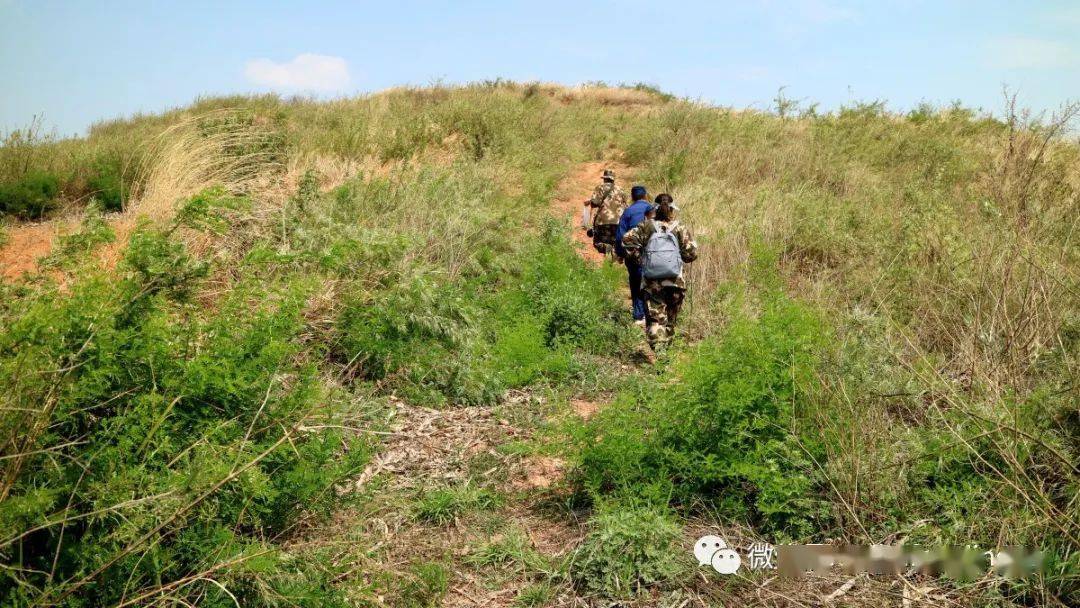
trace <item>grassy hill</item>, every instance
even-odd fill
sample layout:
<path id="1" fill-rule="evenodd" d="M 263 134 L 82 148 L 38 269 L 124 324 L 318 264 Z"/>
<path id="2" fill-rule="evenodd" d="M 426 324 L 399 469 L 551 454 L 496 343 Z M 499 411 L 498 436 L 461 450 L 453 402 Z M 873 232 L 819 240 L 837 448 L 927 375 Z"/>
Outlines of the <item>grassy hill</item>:
<path id="1" fill-rule="evenodd" d="M 1066 116 L 1037 121 L 1015 112 L 999 120 L 953 106 L 893 114 L 875 102 L 823 114 L 785 102 L 773 113 L 724 109 L 678 100 L 644 86 L 567 88 L 502 82 L 399 90 L 333 102 L 257 97 L 209 98 L 173 112 L 96 125 L 84 139 L 52 141 L 32 129 L 8 136 L 0 157 L 0 405 L 0 599 L 11 606 L 219 606 L 652 605 L 811 605 L 829 596 L 852 605 L 1076 605 L 1080 600 L 1080 409 L 1076 386 L 1080 348 L 1080 148 L 1062 130 Z M 582 259 L 571 217 L 601 166 L 617 167 L 621 181 L 672 193 L 700 243 L 678 341 L 654 362 L 626 312 L 622 268 Z M 708 531 L 732 542 L 1030 546 L 1048 552 L 1045 574 L 1024 579 L 853 579 L 838 573 L 797 582 L 757 572 L 726 578 L 694 568 L 689 544 Z"/>

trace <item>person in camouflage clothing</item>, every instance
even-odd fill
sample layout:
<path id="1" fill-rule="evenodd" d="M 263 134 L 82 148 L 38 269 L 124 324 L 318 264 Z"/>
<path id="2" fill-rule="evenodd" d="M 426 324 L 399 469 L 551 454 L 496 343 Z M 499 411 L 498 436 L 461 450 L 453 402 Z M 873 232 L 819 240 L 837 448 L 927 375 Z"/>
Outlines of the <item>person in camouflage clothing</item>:
<path id="1" fill-rule="evenodd" d="M 673 336 L 676 321 L 686 294 L 686 282 L 682 272 L 677 277 L 657 280 L 642 278 L 642 288 L 646 302 L 646 333 L 649 344 L 654 348 L 667 343 Z M 654 219 L 647 219 L 623 236 L 622 244 L 628 256 L 640 263 L 641 252 L 651 237 L 658 229 L 665 228 L 677 237 L 679 244 L 679 252 L 684 263 L 693 262 L 697 257 L 697 245 L 689 229 L 675 219 L 677 209 L 670 194 L 657 195 Z"/>
<path id="2" fill-rule="evenodd" d="M 595 188 L 592 197 L 583 203 L 594 209 L 593 224 L 591 231 L 594 247 L 601 253 L 609 253 L 614 251 L 616 229 L 621 215 L 628 204 L 628 199 L 624 191 L 616 185 L 614 172 L 610 170 L 604 170 L 602 177 L 603 182 Z"/>

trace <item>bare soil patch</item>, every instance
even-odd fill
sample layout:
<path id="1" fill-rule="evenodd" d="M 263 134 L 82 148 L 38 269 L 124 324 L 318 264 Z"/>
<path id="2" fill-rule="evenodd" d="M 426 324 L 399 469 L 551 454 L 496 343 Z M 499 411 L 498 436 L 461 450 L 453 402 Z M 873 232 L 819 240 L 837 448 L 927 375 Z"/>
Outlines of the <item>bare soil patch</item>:
<path id="1" fill-rule="evenodd" d="M 49 221 L 38 223 L 15 225 L 8 227 L 5 232 L 6 241 L 0 249 L 0 278 L 6 281 L 15 280 L 25 273 L 34 271 L 37 266 L 37 260 L 50 252 L 54 240 L 60 235 L 70 232 L 74 227 L 71 221 Z"/>
<path id="2" fill-rule="evenodd" d="M 514 481 L 514 487 L 527 490 L 536 489 L 548 489 L 555 485 L 563 476 L 567 464 L 563 459 L 552 457 L 536 457 L 525 461 L 523 475 Z"/>
<path id="3" fill-rule="evenodd" d="M 585 420 L 589 419 L 599 411 L 600 405 L 592 401 L 581 399 L 573 399 L 571 402 L 571 406 L 575 414 Z"/>

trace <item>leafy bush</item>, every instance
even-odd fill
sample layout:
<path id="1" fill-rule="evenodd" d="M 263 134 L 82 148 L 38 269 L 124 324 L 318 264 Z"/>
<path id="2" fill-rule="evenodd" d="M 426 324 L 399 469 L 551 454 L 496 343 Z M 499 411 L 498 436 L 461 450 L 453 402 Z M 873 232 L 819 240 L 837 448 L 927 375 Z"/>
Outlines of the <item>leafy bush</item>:
<path id="1" fill-rule="evenodd" d="M 56 198 L 59 193 L 60 185 L 59 179 L 55 175 L 42 172 L 34 172 L 26 175 L 14 182 L 0 185 L 0 215 L 5 214 L 12 215 L 18 218 L 28 220 L 36 220 L 41 219 L 57 206 Z"/>
<path id="2" fill-rule="evenodd" d="M 544 320 L 545 342 L 551 345 L 563 344 L 578 346 L 594 352 L 606 352 L 606 346 L 615 343 L 620 337 L 616 320 L 624 316 L 612 293 L 622 282 L 621 272 L 613 266 L 592 270 L 569 248 L 564 226 L 550 219 L 542 228 L 542 239 L 539 246 L 525 253 L 529 262 L 522 274 L 518 289 L 529 305 Z"/>
<path id="3" fill-rule="evenodd" d="M 361 378 L 378 381 L 412 400 L 427 403 L 493 403 L 506 389 L 522 386 L 544 378 L 555 380 L 570 376 L 575 370 L 573 354 L 578 349 L 590 352 L 613 352 L 622 338 L 616 305 L 610 292 L 615 276 L 587 268 L 568 246 L 564 233 L 555 231 L 517 256 L 518 267 L 503 272 L 501 290 L 485 291 L 482 284 L 495 279 L 486 273 L 466 283 L 441 280 L 437 274 L 415 274 L 410 281 L 372 294 L 361 294 L 349 299 L 338 318 L 332 355 Z"/>
<path id="4" fill-rule="evenodd" d="M 645 92 L 657 97 L 662 101 L 666 102 L 675 99 L 675 96 L 662 90 L 656 85 L 650 83 L 638 82 L 629 87 L 635 90 Z M 627 87 L 624 83 L 621 87 Z"/>
<path id="5" fill-rule="evenodd" d="M 747 517 L 763 530 L 799 539 L 821 530 L 822 506 L 814 497 L 815 479 L 805 449 L 823 459 L 819 449 L 794 433 L 797 409 L 811 407 L 802 389 L 812 377 L 822 330 L 819 321 L 805 308 L 775 293 L 764 305 L 760 317 L 734 316 L 721 336 L 699 343 L 672 372 L 680 381 L 659 386 L 652 382 L 624 395 L 597 416 L 581 437 L 580 467 L 585 487 L 595 494 L 622 493 L 636 494 L 658 483 L 669 487 L 652 492 L 686 503 L 705 501 L 720 507 L 729 518 Z"/>
<path id="6" fill-rule="evenodd" d="M 80 230 L 68 235 L 61 236 L 50 254 L 43 261 L 43 266 L 56 268 L 60 267 L 73 266 L 83 261 L 90 252 L 100 245 L 114 242 L 116 238 L 115 233 L 102 217 L 100 213 L 93 209 L 85 216 Z"/>
<path id="7" fill-rule="evenodd" d="M 647 587 L 673 582 L 687 571 L 683 548 L 679 546 L 681 535 L 680 527 L 672 521 L 668 514 L 653 507 L 614 503 L 608 505 L 590 520 L 590 533 L 570 558 L 570 576 L 575 585 L 584 591 L 612 598 L 627 598 Z"/>
<path id="8" fill-rule="evenodd" d="M 113 605 L 121 600 L 183 587 L 185 593 L 202 594 L 209 605 L 231 601 L 225 590 L 198 578 L 212 573 L 241 603 L 272 603 L 267 596 L 309 597 L 315 606 L 335 603 L 326 574 L 294 563 L 271 541 L 293 527 L 305 513 L 324 514 L 339 500 L 332 485 L 367 461 L 368 447 L 328 425 L 309 424 L 335 416 L 313 366 L 298 364 L 305 287 L 289 283 L 269 289 L 239 283 L 212 314 L 195 316 L 189 299 L 207 268 L 166 232 L 142 226 L 131 238 L 117 281 L 95 274 L 73 283 L 67 293 L 41 296 L 14 315 L 0 336 L 0 394 L 6 395 L 1 429 L 12 457 L 3 461 L 6 499 L 0 503 L 0 555 L 21 567 L 0 572 L 0 597 L 5 605 L 51 604 L 70 606 Z"/>
<path id="9" fill-rule="evenodd" d="M 130 176 L 125 175 L 123 164 L 119 158 L 112 157 L 99 159 L 94 166 L 94 172 L 86 183 L 92 197 L 97 200 L 105 211 L 121 211 L 131 192 L 132 185 Z"/>

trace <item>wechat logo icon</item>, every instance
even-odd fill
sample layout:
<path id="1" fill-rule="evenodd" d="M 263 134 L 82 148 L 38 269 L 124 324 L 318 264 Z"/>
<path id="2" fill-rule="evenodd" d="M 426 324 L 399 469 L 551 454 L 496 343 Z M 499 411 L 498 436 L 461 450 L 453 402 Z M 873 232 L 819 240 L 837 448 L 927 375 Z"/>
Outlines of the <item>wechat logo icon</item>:
<path id="1" fill-rule="evenodd" d="M 695 543 L 693 550 L 694 555 L 700 565 L 709 565 L 718 573 L 727 575 L 736 573 L 741 565 L 741 557 L 736 551 L 728 547 L 727 543 L 721 537 L 713 535 L 707 535 L 698 539 Z"/>

